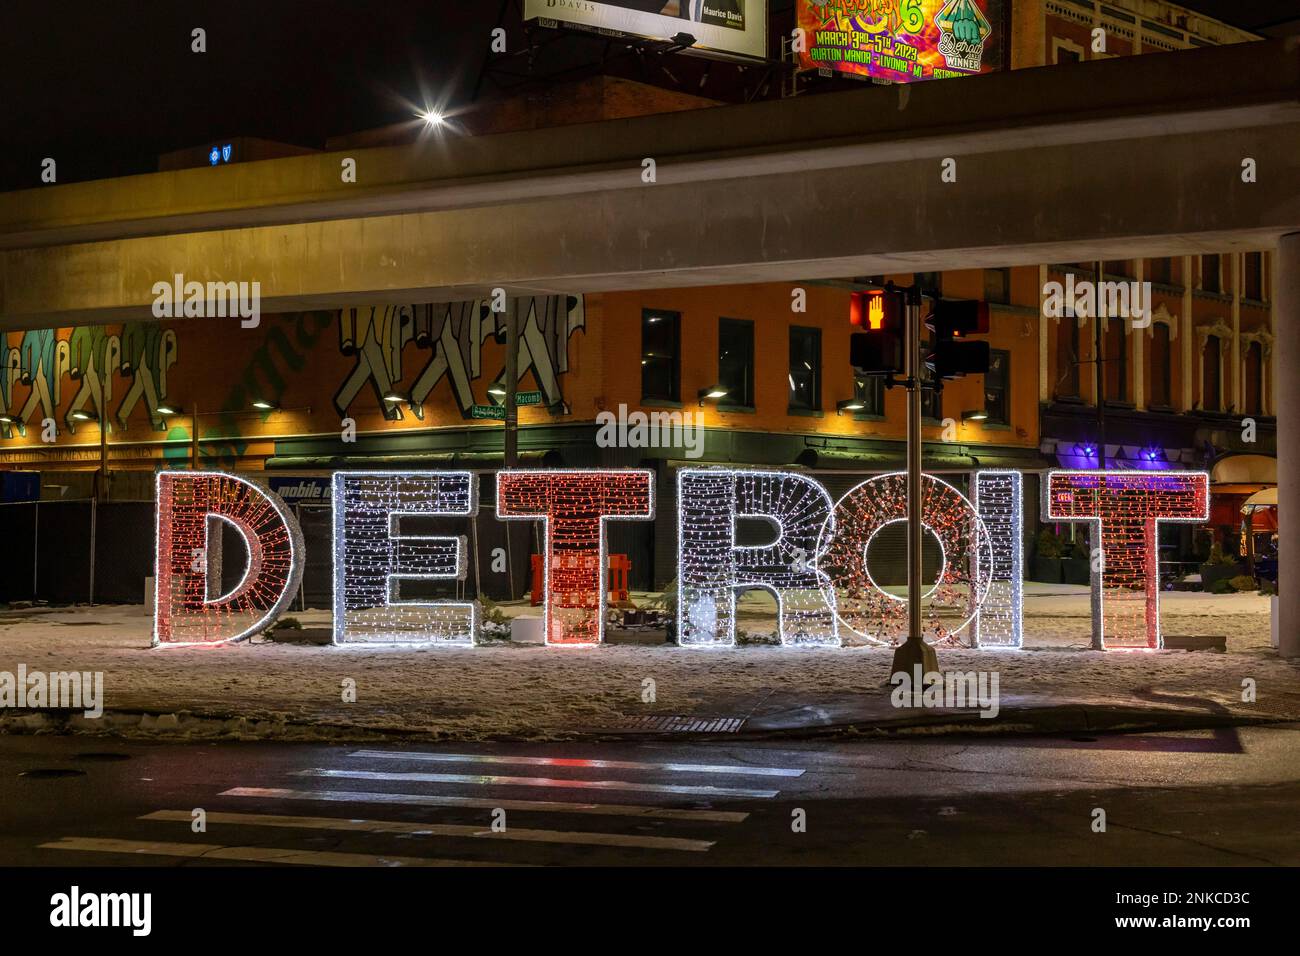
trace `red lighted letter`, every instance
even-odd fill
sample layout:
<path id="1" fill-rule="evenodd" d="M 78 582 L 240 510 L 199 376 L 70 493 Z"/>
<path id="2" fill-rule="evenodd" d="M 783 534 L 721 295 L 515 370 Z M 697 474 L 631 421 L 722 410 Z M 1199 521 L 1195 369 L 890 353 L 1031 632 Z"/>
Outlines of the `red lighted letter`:
<path id="1" fill-rule="evenodd" d="M 1209 519 L 1209 475 L 1203 472 L 1139 471 L 1054 471 L 1047 474 L 1045 518 L 1051 521 L 1090 521 L 1100 529 L 1100 554 L 1096 534 L 1092 540 L 1093 624 L 1094 644 L 1099 647 L 1130 647 L 1160 648 L 1163 643 L 1159 624 L 1157 530 L 1160 521 L 1203 522 Z"/>
<path id="2" fill-rule="evenodd" d="M 603 641 L 607 564 L 603 524 L 610 519 L 647 520 L 653 518 L 653 475 L 647 470 L 584 470 L 538 471 L 499 471 L 497 483 L 497 517 L 504 519 L 543 519 L 545 526 L 546 571 L 545 576 L 546 640 L 547 644 L 594 645 Z"/>
<path id="3" fill-rule="evenodd" d="M 155 644 L 215 644 L 236 641 L 256 633 L 275 620 L 297 592 L 303 566 L 303 545 L 298 524 L 276 495 L 241 478 L 223 473 L 185 472 L 161 472 L 157 480 L 157 540 L 155 624 Z M 247 561 L 239 581 L 228 593 L 222 594 L 222 525 L 231 526 L 243 540 Z"/>

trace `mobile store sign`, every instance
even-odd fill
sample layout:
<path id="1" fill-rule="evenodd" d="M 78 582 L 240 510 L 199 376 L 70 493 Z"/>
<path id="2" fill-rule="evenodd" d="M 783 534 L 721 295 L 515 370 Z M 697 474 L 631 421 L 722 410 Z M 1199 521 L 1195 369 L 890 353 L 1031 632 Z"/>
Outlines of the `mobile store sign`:
<path id="1" fill-rule="evenodd" d="M 1000 68 L 1002 55 L 1003 0 L 796 0 L 798 24 L 802 31 L 802 48 L 796 52 L 801 70 L 822 70 L 901 83 L 984 73 Z"/>
<path id="2" fill-rule="evenodd" d="M 667 40 L 683 33 L 695 38 L 690 50 L 719 56 L 764 59 L 767 54 L 767 0 L 524 0 L 524 20 L 538 19 L 594 30 L 598 32 Z"/>
<path id="3" fill-rule="evenodd" d="M 877 585 L 866 563 L 872 540 L 884 526 L 907 520 L 906 475 L 895 473 L 870 477 L 836 501 L 812 476 L 790 472 L 706 468 L 678 470 L 678 643 L 684 647 L 725 647 L 736 643 L 736 595 L 754 587 L 774 594 L 778 607 L 777 637 L 783 646 L 838 646 L 850 631 L 877 645 L 895 643 L 906 636 L 906 603 Z M 269 627 L 297 592 L 305 563 L 303 535 L 281 497 L 260 482 L 221 472 L 163 472 L 158 475 L 155 645 L 189 646 L 239 641 Z M 333 475 L 334 644 L 472 646 L 477 638 L 478 602 L 404 600 L 397 585 L 401 579 L 464 581 L 467 573 L 467 537 L 421 533 L 407 521 L 443 517 L 473 517 L 479 510 L 478 477 L 470 472 L 337 472 Z M 1068 471 L 1051 471 L 1043 481 L 1044 513 L 1049 520 L 1093 523 L 1093 637 L 1098 646 L 1160 648 L 1157 526 L 1164 521 L 1205 522 L 1209 515 L 1209 476 L 1206 472 Z M 655 475 L 635 469 L 501 470 L 496 477 L 496 518 L 542 523 L 547 644 L 576 648 L 604 642 L 608 522 L 654 520 Z M 955 613 L 940 621 L 932 601 L 924 636 L 941 641 L 970 626 L 973 647 L 1022 646 L 1022 475 L 994 468 L 972 475 L 973 500 L 935 476 L 924 475 L 922 521 L 942 545 L 942 568 L 933 593 Z M 224 522 L 244 541 L 245 567 L 236 587 L 220 595 L 222 534 L 212 532 Z M 774 542 L 757 548 L 739 545 L 736 526 L 741 518 L 766 518 L 778 532 Z"/>

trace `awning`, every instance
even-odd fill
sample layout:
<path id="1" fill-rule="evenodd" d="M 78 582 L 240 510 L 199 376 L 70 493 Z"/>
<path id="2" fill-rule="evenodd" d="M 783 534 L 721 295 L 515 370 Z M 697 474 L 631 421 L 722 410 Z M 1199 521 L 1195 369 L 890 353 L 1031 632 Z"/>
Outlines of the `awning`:
<path id="1" fill-rule="evenodd" d="M 421 452 L 324 456 L 272 456 L 266 460 L 265 467 L 269 472 L 296 469 L 340 470 L 392 466 L 422 467 L 431 469 L 448 468 L 479 470 L 504 468 L 504 453 L 456 452 Z M 526 466 L 559 466 L 563 458 L 557 450 L 524 450 L 518 453 L 519 464 Z"/>
<path id="2" fill-rule="evenodd" d="M 1254 510 L 1258 508 L 1276 507 L 1278 502 L 1277 493 L 1277 487 L 1260 490 L 1249 497 L 1243 504 L 1241 508 L 1243 512 Z"/>
<path id="3" fill-rule="evenodd" d="M 1211 473 L 1211 484 L 1216 485 L 1277 485 L 1277 462 L 1275 457 L 1256 454 L 1238 454 L 1221 458 L 1213 467 Z"/>

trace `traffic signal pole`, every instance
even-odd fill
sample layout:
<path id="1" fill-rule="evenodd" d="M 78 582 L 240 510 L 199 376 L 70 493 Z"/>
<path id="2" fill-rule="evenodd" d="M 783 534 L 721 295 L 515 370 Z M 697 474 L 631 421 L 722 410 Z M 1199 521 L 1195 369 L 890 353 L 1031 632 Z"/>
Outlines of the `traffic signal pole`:
<path id="1" fill-rule="evenodd" d="M 937 671 L 937 655 L 933 648 L 924 641 L 922 633 L 921 594 L 922 560 L 921 554 L 923 529 L 922 518 L 922 367 L 920 343 L 921 313 L 921 295 L 918 286 L 907 289 L 905 363 L 905 383 L 907 391 L 907 547 L 909 631 L 907 639 L 895 651 L 890 675 L 905 672 L 911 680 L 917 665 L 921 665 L 922 675 Z"/>

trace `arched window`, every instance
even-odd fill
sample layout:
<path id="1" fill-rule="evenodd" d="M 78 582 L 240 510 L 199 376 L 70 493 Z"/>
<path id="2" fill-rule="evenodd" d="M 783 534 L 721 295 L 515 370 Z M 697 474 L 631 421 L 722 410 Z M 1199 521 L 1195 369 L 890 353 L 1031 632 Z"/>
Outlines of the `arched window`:
<path id="1" fill-rule="evenodd" d="M 1170 326 L 1163 322 L 1155 322 L 1152 326 L 1150 357 L 1150 405 L 1160 407 L 1172 407 L 1172 355 Z"/>
<path id="2" fill-rule="evenodd" d="M 1222 410 L 1221 369 L 1221 342 L 1218 336 L 1212 335 L 1207 337 L 1202 354 L 1202 375 L 1201 408 L 1206 411 L 1218 412 Z"/>
<path id="3" fill-rule="evenodd" d="M 1126 320 L 1120 316 L 1104 319 L 1104 344 L 1105 366 L 1104 371 L 1105 401 L 1121 403 L 1127 401 L 1127 347 Z"/>
<path id="4" fill-rule="evenodd" d="M 1057 325 L 1056 352 L 1057 362 L 1055 397 L 1061 398 L 1078 399 L 1080 390 L 1079 360 L 1080 334 L 1077 319 L 1069 316 L 1060 319 Z"/>
<path id="5" fill-rule="evenodd" d="M 1243 415 L 1264 415 L 1264 403 L 1263 346 L 1259 341 L 1249 343 L 1244 359 L 1244 400 Z"/>

